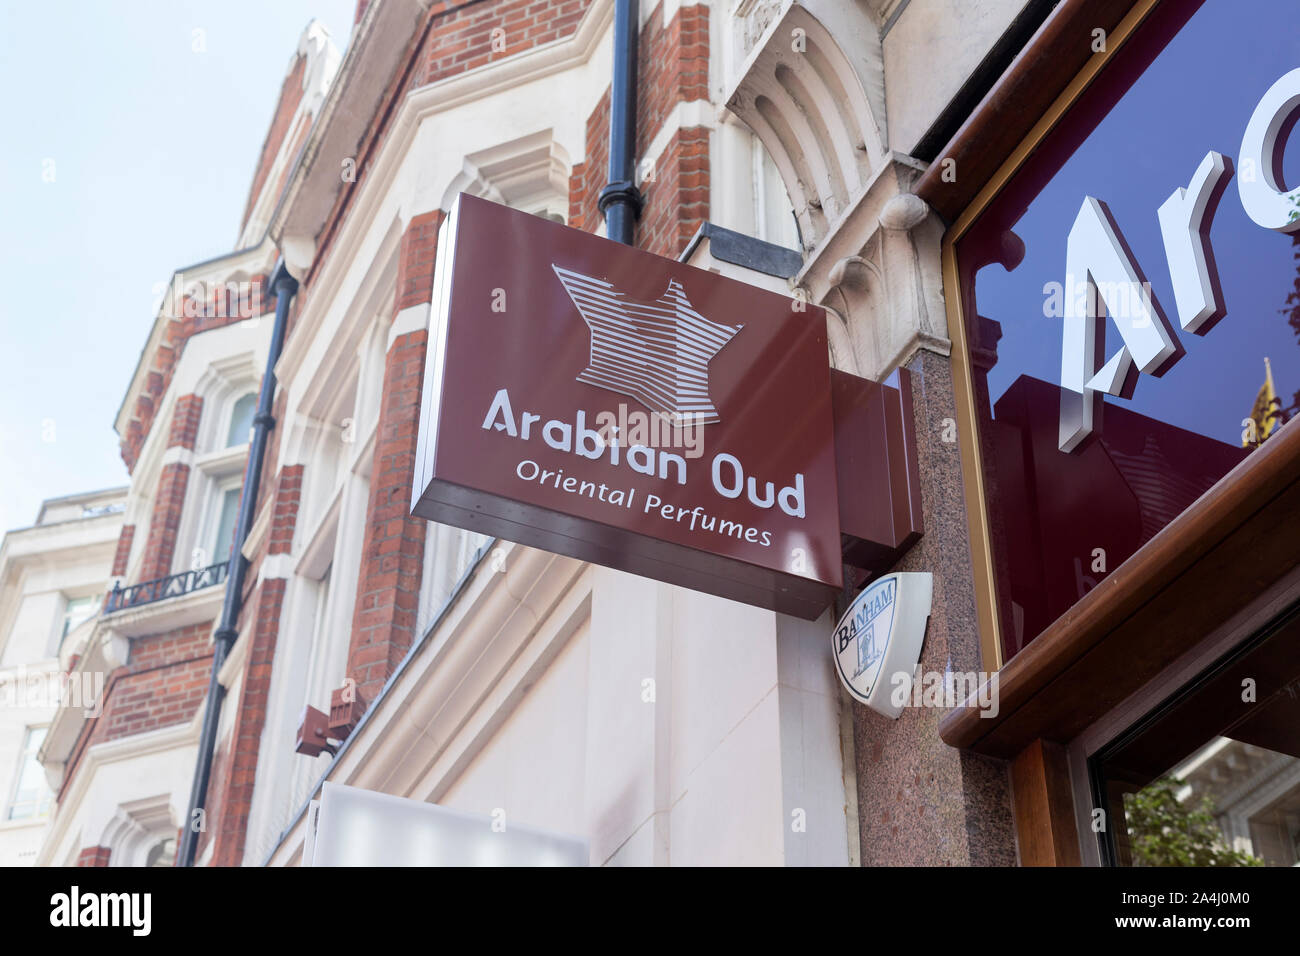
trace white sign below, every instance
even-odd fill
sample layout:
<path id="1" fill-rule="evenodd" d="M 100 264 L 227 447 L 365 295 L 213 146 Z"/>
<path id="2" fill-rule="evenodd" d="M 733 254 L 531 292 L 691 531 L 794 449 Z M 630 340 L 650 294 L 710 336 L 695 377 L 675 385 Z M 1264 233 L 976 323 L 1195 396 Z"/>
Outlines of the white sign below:
<path id="1" fill-rule="evenodd" d="M 859 594 L 841 618 L 832 634 L 832 649 L 841 681 L 852 696 L 872 709 L 895 719 L 901 715 L 902 706 L 890 699 L 895 674 L 904 674 L 910 679 L 919 661 L 932 599 L 932 575 L 927 572 L 895 572 L 877 579 Z"/>

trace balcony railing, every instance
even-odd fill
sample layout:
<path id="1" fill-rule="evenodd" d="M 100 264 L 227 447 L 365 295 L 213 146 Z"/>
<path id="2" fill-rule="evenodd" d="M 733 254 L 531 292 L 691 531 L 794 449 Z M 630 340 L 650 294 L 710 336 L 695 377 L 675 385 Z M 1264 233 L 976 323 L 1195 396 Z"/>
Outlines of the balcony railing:
<path id="1" fill-rule="evenodd" d="M 200 569 L 187 571 L 123 588 L 117 585 L 107 594 L 104 610 L 105 614 L 130 607 L 137 607 L 220 584 L 225 580 L 229 563 L 223 562 Z"/>

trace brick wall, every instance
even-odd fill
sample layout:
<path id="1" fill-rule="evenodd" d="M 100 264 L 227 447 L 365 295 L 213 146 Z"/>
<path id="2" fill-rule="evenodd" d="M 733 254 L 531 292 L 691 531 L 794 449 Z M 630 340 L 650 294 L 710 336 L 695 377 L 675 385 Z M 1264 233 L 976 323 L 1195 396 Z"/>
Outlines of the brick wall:
<path id="1" fill-rule="evenodd" d="M 638 157 L 644 156 L 677 103 L 708 99 L 708 8 L 701 5 L 682 7 L 666 27 L 662 22 L 663 7 L 659 4 L 648 19 L 639 36 L 637 144 Z M 636 231 L 637 246 L 672 259 L 679 255 L 709 213 L 709 134 L 704 126 L 676 131 L 663 153 L 654 159 L 653 168 L 637 171 L 647 175 L 641 187 L 645 203 Z M 610 97 L 608 89 L 586 122 L 586 159 L 571 170 L 569 225 L 595 233 L 603 221 L 596 204 L 607 177 Z"/>
<path id="2" fill-rule="evenodd" d="M 74 778 L 81 757 L 87 748 L 96 744 L 188 722 L 205 698 L 211 666 L 212 652 L 209 637 L 213 622 L 206 622 L 150 636 L 132 639 L 128 663 L 108 674 L 103 693 L 103 705 L 100 714 L 86 721 L 70 757 L 60 792 L 60 799 Z"/>
<path id="3" fill-rule="evenodd" d="M 209 839 L 216 840 L 211 861 L 213 865 L 240 865 L 243 857 L 262 732 L 265 725 L 274 657 L 279 634 L 281 610 L 288 582 L 283 578 L 257 579 L 266 554 L 291 554 L 304 477 L 304 465 L 285 466 L 271 481 L 278 459 L 278 442 L 271 442 L 258 498 L 272 510 L 266 541 L 249 565 L 239 624 L 241 639 L 249 642 L 238 692 L 224 704 L 235 717 L 230 734 L 217 743 L 205 805 L 206 829 L 199 837 L 197 852 L 201 856 Z M 278 422 L 283 413 L 284 392 L 278 394 L 274 410 Z"/>
<path id="4" fill-rule="evenodd" d="M 570 176 L 569 225 L 590 232 L 596 232 L 603 221 L 597 205 L 598 197 L 607 180 L 608 172 L 610 108 L 611 94 L 607 88 L 600 101 L 587 120 L 585 158 L 584 162 L 573 165 Z"/>
<path id="5" fill-rule="evenodd" d="M 639 154 L 643 154 L 677 102 L 709 99 L 708 78 L 709 50 L 709 7 L 702 5 L 683 6 L 666 26 L 663 22 L 663 5 L 655 7 L 639 35 L 637 140 Z"/>
<path id="6" fill-rule="evenodd" d="M 656 164 L 656 178 L 642 185 L 645 206 L 637 227 L 637 246 L 671 259 L 679 256 L 701 224 L 707 221 L 709 213 L 709 129 L 701 127 L 678 130 Z"/>
<path id="7" fill-rule="evenodd" d="M 91 846 L 80 849 L 75 865 L 80 868 L 85 867 L 108 867 L 111 856 L 111 848 L 102 846 Z"/>
<path id="8" fill-rule="evenodd" d="M 317 254 L 300 296 L 307 294 L 322 264 L 328 259 L 330 249 L 390 129 L 398 105 L 408 92 L 477 67 L 573 35 L 593 0 L 442 0 L 432 3 L 423 23 L 413 33 L 412 46 L 404 68 L 395 74 L 356 150 L 356 180 L 343 185 L 317 241 Z M 495 49 L 493 30 L 503 30 Z"/>
<path id="9" fill-rule="evenodd" d="M 409 515 L 410 490 L 414 474 L 417 430 L 427 333 L 421 329 L 398 337 L 390 348 L 386 362 L 381 405 L 371 477 L 366 528 L 346 675 L 355 679 L 362 696 L 371 701 L 413 642 L 426 522 Z"/>
<path id="10" fill-rule="evenodd" d="M 273 119 L 263 144 L 240 225 L 241 232 L 245 226 L 270 171 L 271 167 L 288 131 L 290 123 L 301 101 L 303 91 L 302 84 L 307 59 L 305 55 L 297 55 L 292 63 L 288 74 L 283 82 Z M 341 38 L 337 41 L 340 48 L 345 41 Z"/>
<path id="11" fill-rule="evenodd" d="M 238 866 L 243 861 L 249 812 L 251 807 L 262 734 L 266 720 L 272 670 L 280 625 L 280 618 L 287 582 L 284 578 L 267 578 L 258 583 L 252 600 L 244 607 L 242 640 L 249 641 L 238 698 L 226 704 L 235 709 L 233 726 L 218 763 L 214 762 L 207 803 L 207 829 L 197 848 L 201 854 L 206 838 L 215 840 L 211 863 L 220 866 Z M 291 475 L 282 475 L 277 493 L 277 512 L 273 524 L 292 523 L 296 516 L 296 492 L 291 486 L 300 485 L 302 466 L 297 466 Z M 295 500 L 292 516 L 285 518 L 279 507 L 280 493 Z"/>
<path id="12" fill-rule="evenodd" d="M 268 538 L 268 553 L 273 554 L 291 554 L 297 514 L 301 499 L 302 481 L 304 466 L 296 465 L 283 468 L 276 483 L 275 496 Z"/>
<path id="13" fill-rule="evenodd" d="M 269 476 L 278 475 L 280 443 L 276 438 L 277 432 L 273 430 L 268 440 L 254 515 L 255 522 L 260 516 L 264 507 L 276 507 L 274 502 L 268 505 L 271 497 L 277 495 L 279 487 L 279 476 L 274 480 Z M 268 532 L 268 539 L 257 549 L 249 560 L 245 576 L 241 605 L 245 606 L 251 601 L 252 593 L 258 582 L 262 564 L 268 553 L 288 553 L 288 551 L 268 551 L 269 539 L 273 534 L 279 538 L 283 546 L 292 549 L 292 525 L 289 529 L 287 544 L 283 544 L 285 531 L 282 525 L 278 530 L 273 526 Z M 287 397 L 285 391 L 279 390 L 272 407 L 272 415 L 277 423 L 283 421 Z M 293 510 L 296 524 L 297 504 L 301 494 L 301 466 L 297 466 L 298 481 L 293 490 L 294 499 Z"/>
<path id="14" fill-rule="evenodd" d="M 153 504 L 145 550 L 139 574 L 140 581 L 148 581 L 170 575 L 190 469 L 186 464 L 172 463 L 162 468 Z"/>
<path id="15" fill-rule="evenodd" d="M 399 257 L 394 309 L 394 313 L 411 306 L 417 306 L 429 302 L 432 294 L 433 277 L 439 229 L 445 214 L 439 209 L 413 218 L 402 237 Z"/>
<path id="16" fill-rule="evenodd" d="M 422 46 L 416 85 L 423 86 L 570 35 L 575 31 L 591 0 L 497 0 L 497 2 L 464 4 L 448 11 L 438 18 L 427 42 Z"/>
<path id="17" fill-rule="evenodd" d="M 110 572 L 111 577 L 119 577 L 125 575 L 135 534 L 135 525 L 125 525 L 121 528 Z"/>
<path id="18" fill-rule="evenodd" d="M 139 392 L 135 394 L 132 414 L 120 443 L 121 456 L 129 471 L 133 471 L 144 443 L 152 429 L 157 411 L 168 388 L 186 343 L 193 336 L 212 329 L 224 327 L 245 320 L 245 310 L 252 316 L 259 316 L 274 308 L 274 297 L 265 294 L 265 276 L 251 278 L 246 289 L 247 301 L 233 301 L 240 290 L 214 284 L 207 291 L 207 299 L 201 303 L 188 296 L 180 302 L 173 303 L 173 315 L 166 320 L 159 343 L 148 360 L 150 364 Z"/>
<path id="19" fill-rule="evenodd" d="M 662 4 L 655 9 L 640 34 L 638 105 L 638 154 L 643 156 L 674 107 L 680 102 L 709 99 L 708 78 L 709 7 L 698 5 L 681 7 L 670 23 L 664 25 Z M 637 229 L 637 246 L 668 258 L 676 258 L 709 215 L 709 130 L 703 126 L 677 130 L 662 154 L 656 158 L 651 175 L 641 186 L 645 204 Z"/>
<path id="20" fill-rule="evenodd" d="M 190 469 L 188 465 L 175 462 L 162 467 L 153 503 L 147 539 L 140 572 L 140 581 L 148 581 L 167 576 L 171 571 L 177 534 L 179 529 Z M 197 395 L 189 394 L 178 397 L 175 403 L 167 441 L 167 448 L 177 447 L 193 450 L 196 445 L 204 399 Z"/>
<path id="21" fill-rule="evenodd" d="M 167 445 L 168 448 L 177 447 L 193 450 L 197 447 L 198 430 L 204 399 L 198 395 L 190 394 L 178 397 L 175 404 Z"/>

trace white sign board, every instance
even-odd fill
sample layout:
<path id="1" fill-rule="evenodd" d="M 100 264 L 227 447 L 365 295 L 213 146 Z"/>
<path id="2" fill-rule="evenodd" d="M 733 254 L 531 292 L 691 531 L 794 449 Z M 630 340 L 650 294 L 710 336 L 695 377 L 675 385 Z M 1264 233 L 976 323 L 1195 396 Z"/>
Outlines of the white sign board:
<path id="1" fill-rule="evenodd" d="M 501 816 L 474 814 L 423 802 L 327 782 L 323 784 L 319 807 L 308 815 L 308 825 L 316 824 L 304 846 L 304 865 L 321 866 L 586 866 L 590 855 L 585 839 L 518 825 Z"/>
<path id="2" fill-rule="evenodd" d="M 854 698 L 886 716 L 898 718 L 903 707 L 890 699 L 896 674 L 905 674 L 909 682 L 919 661 L 932 599 L 932 575 L 927 572 L 897 572 L 880 577 L 860 593 L 843 615 L 832 634 L 832 649 L 841 681 Z"/>

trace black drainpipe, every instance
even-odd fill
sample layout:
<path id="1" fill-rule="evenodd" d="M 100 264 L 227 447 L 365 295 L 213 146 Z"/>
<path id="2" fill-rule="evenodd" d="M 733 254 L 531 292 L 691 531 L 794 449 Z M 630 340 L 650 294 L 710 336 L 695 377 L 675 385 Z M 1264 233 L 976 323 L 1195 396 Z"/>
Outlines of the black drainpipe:
<path id="1" fill-rule="evenodd" d="M 262 469 L 270 433 L 275 425 L 272 409 L 277 384 L 274 369 L 282 351 L 289 307 L 299 285 L 279 260 L 267 284 L 277 300 L 266 368 L 262 379 L 257 412 L 253 420 L 253 428 L 226 582 L 221 616 L 214 634 L 214 654 L 188 810 L 183 826 L 178 858 L 178 866 L 194 866 L 199 832 L 193 825 L 196 812 L 204 809 L 214 753 L 220 714 L 226 691 L 217 677 L 238 635 L 237 626 L 247 565 L 242 551 L 253 524 Z"/>
<path id="2" fill-rule="evenodd" d="M 639 0 L 616 0 L 614 26 L 614 57 L 611 99 L 608 183 L 598 197 L 598 208 L 605 217 L 608 238 L 624 244 L 634 245 L 634 224 L 641 211 L 643 200 L 635 182 L 635 169 Z"/>

